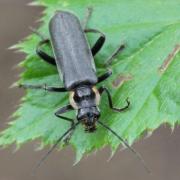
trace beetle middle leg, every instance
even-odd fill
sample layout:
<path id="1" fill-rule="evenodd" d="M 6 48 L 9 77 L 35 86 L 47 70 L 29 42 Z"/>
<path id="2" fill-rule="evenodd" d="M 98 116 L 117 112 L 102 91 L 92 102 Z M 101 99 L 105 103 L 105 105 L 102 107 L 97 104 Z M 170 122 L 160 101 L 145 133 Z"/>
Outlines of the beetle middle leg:
<path id="1" fill-rule="evenodd" d="M 69 111 L 74 110 L 74 108 L 69 104 L 70 105 L 67 105 L 59 109 L 55 112 L 55 116 L 62 119 L 67 121 L 71 123 L 71 127 L 74 127 L 75 124 L 74 119 L 73 119 L 63 116 L 59 115 L 65 113 Z M 72 131 L 70 131 L 70 133 L 65 137 L 64 142 L 66 144 L 68 144 L 70 139 L 71 139 L 71 138 L 73 134 L 75 129 L 72 129 Z"/>
<path id="2" fill-rule="evenodd" d="M 110 70 L 107 71 L 107 72 L 98 77 L 98 82 L 96 83 L 99 83 L 105 80 L 111 76 L 112 75 L 112 71 Z"/>
<path id="3" fill-rule="evenodd" d="M 20 89 L 21 88 L 28 89 L 40 89 L 51 92 L 66 92 L 67 90 L 63 87 L 55 87 L 47 86 L 46 84 L 42 85 L 35 85 L 23 84 L 19 84 Z"/>
<path id="4" fill-rule="evenodd" d="M 127 105 L 125 107 L 121 108 L 117 108 L 113 106 L 112 98 L 110 93 L 106 87 L 100 87 L 99 90 L 100 96 L 103 92 L 107 92 L 106 93 L 108 97 L 109 107 L 113 110 L 119 112 L 125 111 L 125 110 L 129 108 L 130 104 L 130 100 L 129 102 L 128 98 L 126 99 Z"/>

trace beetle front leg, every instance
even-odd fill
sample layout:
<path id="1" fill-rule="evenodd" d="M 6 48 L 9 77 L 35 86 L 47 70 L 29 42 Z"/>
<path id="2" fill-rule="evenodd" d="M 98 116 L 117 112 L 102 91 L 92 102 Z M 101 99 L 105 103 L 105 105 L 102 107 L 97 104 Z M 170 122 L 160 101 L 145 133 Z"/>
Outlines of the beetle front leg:
<path id="1" fill-rule="evenodd" d="M 71 123 L 71 127 L 73 127 L 75 123 L 74 121 L 75 120 L 64 116 L 59 115 L 65 113 L 69 111 L 74 110 L 72 106 L 70 105 L 66 105 L 68 106 L 65 106 L 59 109 L 55 112 L 55 116 L 62 119 L 67 121 Z M 67 144 L 68 144 L 70 139 L 71 139 L 71 138 L 73 134 L 75 129 L 73 129 L 67 136 L 66 138 L 65 136 L 64 143 Z"/>
<path id="2" fill-rule="evenodd" d="M 130 104 L 130 100 L 129 102 L 128 98 L 126 99 L 127 105 L 125 107 L 121 108 L 117 108 L 113 106 L 112 98 L 110 93 L 106 87 L 100 87 L 99 90 L 100 96 L 103 92 L 107 92 L 106 93 L 108 97 L 109 107 L 113 110 L 119 112 L 125 111 L 125 110 L 129 108 Z"/>
<path id="3" fill-rule="evenodd" d="M 40 89 L 51 92 L 66 92 L 67 90 L 63 87 L 52 87 L 45 85 L 47 84 L 41 85 L 34 85 L 22 84 L 17 85 L 21 88 L 28 89 Z"/>

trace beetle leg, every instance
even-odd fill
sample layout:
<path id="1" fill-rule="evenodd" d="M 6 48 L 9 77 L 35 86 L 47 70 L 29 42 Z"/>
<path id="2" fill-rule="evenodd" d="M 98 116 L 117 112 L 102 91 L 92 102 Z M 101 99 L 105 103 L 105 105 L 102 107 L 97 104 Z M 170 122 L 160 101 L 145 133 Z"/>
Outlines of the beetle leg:
<path id="1" fill-rule="evenodd" d="M 117 108 L 113 106 L 112 98 L 110 93 L 106 87 L 100 87 L 99 90 L 100 96 L 103 92 L 107 92 L 106 93 L 108 97 L 109 107 L 113 110 L 119 112 L 121 112 L 129 108 L 130 104 L 130 100 L 129 102 L 128 98 L 126 99 L 127 105 L 125 107 L 121 108 Z"/>
<path id="2" fill-rule="evenodd" d="M 37 46 L 36 51 L 37 55 L 42 59 L 48 63 L 54 65 L 56 65 L 55 60 L 55 59 L 43 51 L 42 52 L 41 47 L 42 45 L 50 43 L 50 40 L 46 38 L 39 32 L 35 29 L 30 27 L 31 31 L 33 32 L 42 39 Z"/>
<path id="3" fill-rule="evenodd" d="M 34 85 L 22 84 L 17 85 L 21 88 L 28 89 L 40 89 L 51 92 L 66 92 L 67 90 L 63 87 L 54 87 L 46 86 L 46 84 L 42 85 Z"/>
<path id="4" fill-rule="evenodd" d="M 103 45 L 105 41 L 105 35 L 101 32 L 99 30 L 93 29 L 86 29 L 87 25 L 88 22 L 91 17 L 93 10 L 93 8 L 92 7 L 88 7 L 87 10 L 87 12 L 84 20 L 82 24 L 83 29 L 84 27 L 84 32 L 87 33 L 99 33 L 100 35 L 100 36 L 94 45 L 91 50 L 92 51 L 92 55 L 94 56 L 99 52 Z"/>
<path id="5" fill-rule="evenodd" d="M 74 125 L 74 120 L 70 118 L 59 115 L 62 114 L 72 110 L 74 110 L 74 109 L 70 104 L 68 105 L 67 105 L 59 109 L 55 112 L 55 116 L 56 116 L 65 120 L 71 122 L 72 125 Z"/>
<path id="6" fill-rule="evenodd" d="M 67 121 L 71 123 L 71 127 L 73 127 L 75 124 L 74 120 L 70 118 L 63 116 L 59 115 L 65 113 L 69 111 L 74 110 L 72 106 L 71 105 L 67 105 L 59 109 L 55 112 L 55 116 L 62 119 Z M 75 129 L 72 129 L 72 131 L 70 131 L 70 133 L 65 137 L 64 142 L 66 144 L 68 144 L 70 139 L 71 139 L 72 136 Z"/>
<path id="7" fill-rule="evenodd" d="M 48 39 L 36 29 L 32 27 L 30 27 L 30 30 L 38 36 L 43 40 Z"/>
<path id="8" fill-rule="evenodd" d="M 125 45 L 120 45 L 113 53 L 106 61 L 105 64 L 105 66 L 107 66 L 111 65 L 112 62 L 119 54 L 125 47 Z"/>
<path id="9" fill-rule="evenodd" d="M 91 17 L 93 10 L 93 8 L 91 7 L 87 7 L 86 12 L 86 14 L 84 19 L 82 23 L 82 27 L 85 29 L 87 25 L 89 20 Z"/>
<path id="10" fill-rule="evenodd" d="M 45 39 L 41 41 L 40 41 L 38 45 L 37 44 L 36 52 L 39 57 L 43 60 L 52 65 L 55 65 L 56 66 L 55 58 L 49 55 L 45 52 L 41 50 L 42 45 L 50 43 L 50 40 L 49 39 Z"/>
<path id="11" fill-rule="evenodd" d="M 105 36 L 101 31 L 94 29 L 85 29 L 84 32 L 87 33 L 99 33 L 100 35 L 100 36 L 94 45 L 91 49 L 92 55 L 95 56 L 100 50 L 104 44 L 105 42 Z"/>
<path id="12" fill-rule="evenodd" d="M 105 80 L 112 75 L 112 71 L 110 70 L 107 71 L 107 72 L 102 75 L 98 77 L 98 82 L 96 83 L 99 83 Z"/>

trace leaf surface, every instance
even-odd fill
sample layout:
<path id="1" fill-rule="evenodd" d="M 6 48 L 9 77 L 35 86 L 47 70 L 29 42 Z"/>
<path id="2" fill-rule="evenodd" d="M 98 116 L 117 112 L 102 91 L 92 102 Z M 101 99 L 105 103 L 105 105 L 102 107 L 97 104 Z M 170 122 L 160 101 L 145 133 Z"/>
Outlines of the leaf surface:
<path id="1" fill-rule="evenodd" d="M 118 46 L 124 43 L 126 47 L 123 53 L 114 60 L 112 65 L 113 75 L 106 81 L 101 83 L 110 89 L 115 106 L 120 107 L 124 106 L 126 98 L 129 97 L 131 104 L 130 109 L 122 113 L 113 112 L 109 109 L 106 96 L 102 95 L 100 108 L 102 113 L 101 120 L 114 130 L 131 144 L 147 131 L 152 132 L 162 124 L 167 122 L 172 127 L 180 121 L 180 54 L 178 53 L 180 48 L 180 16 L 179 12 L 180 4 L 178 0 L 167 1 L 167 0 L 150 1 L 136 0 L 132 1 L 118 0 L 74 0 L 38 0 L 34 4 L 45 6 L 44 15 L 41 19 L 42 25 L 39 30 L 45 37 L 49 37 L 48 28 L 48 24 L 50 19 L 54 14 L 56 10 L 66 10 L 74 12 L 82 21 L 87 7 L 91 6 L 94 10 L 91 18 L 88 24 L 88 28 L 97 28 L 106 34 L 106 41 L 105 45 L 101 51 L 95 58 L 98 75 L 105 71 L 102 65 Z M 15 120 L 9 123 L 9 127 L 1 133 L 0 140 L 0 145 L 5 146 L 16 143 L 18 146 L 30 140 L 40 138 L 43 145 L 54 144 L 59 137 L 68 129 L 69 123 L 55 117 L 54 113 L 56 109 L 65 105 L 68 103 L 68 93 L 49 93 L 39 90 L 28 90 L 22 101 L 20 106 L 13 116 Z M 33 34 L 15 47 L 21 51 L 26 53 L 26 59 L 22 61 L 21 65 L 25 69 L 21 77 L 20 82 L 26 84 L 44 84 L 58 86 L 62 85 L 56 68 L 44 62 L 38 58 L 35 52 L 35 48 L 37 44 L 41 39 L 37 35 Z M 101 148 L 109 144 L 114 152 L 120 144 L 118 139 L 109 132 L 98 126 L 97 132 L 90 134 L 85 133 L 81 125 L 76 130 L 70 142 L 77 152 L 76 161 L 80 160 L 84 153 L 88 153 Z M 93 35 L 87 37 L 92 46 L 97 37 Z M 68 113 L 68 117 L 75 117 L 75 113 Z M 46 52 L 52 53 L 50 47 L 46 47 Z"/>

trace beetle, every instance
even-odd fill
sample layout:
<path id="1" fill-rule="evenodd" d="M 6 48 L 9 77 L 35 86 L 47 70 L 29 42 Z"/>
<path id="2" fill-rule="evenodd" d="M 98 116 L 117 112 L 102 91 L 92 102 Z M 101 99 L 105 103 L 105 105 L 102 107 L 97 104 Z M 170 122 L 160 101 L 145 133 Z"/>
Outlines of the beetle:
<path id="1" fill-rule="evenodd" d="M 95 65 L 93 57 L 99 52 L 103 45 L 105 41 L 105 35 L 97 29 L 87 29 L 83 28 L 77 16 L 70 12 L 66 11 L 57 11 L 50 21 L 49 25 L 50 39 L 43 39 L 37 46 L 36 50 L 37 54 L 41 59 L 50 64 L 57 67 L 60 77 L 63 81 L 64 87 L 51 87 L 44 85 L 34 85 L 20 84 L 19 86 L 24 88 L 37 89 L 43 89 L 50 92 L 69 92 L 69 104 L 59 109 L 55 112 L 55 116 L 62 119 L 70 122 L 71 126 L 57 141 L 44 157 L 40 161 L 37 166 L 38 167 L 55 148 L 64 137 L 67 144 L 77 125 L 82 124 L 85 126 L 85 132 L 91 133 L 95 131 L 97 122 L 103 127 L 108 130 L 113 134 L 140 159 L 144 165 L 144 161 L 140 155 L 133 148 L 129 146 L 127 142 L 114 131 L 101 121 L 99 120 L 100 116 L 100 111 L 98 107 L 102 93 L 106 93 L 108 98 L 109 108 L 115 111 L 121 112 L 129 108 L 130 103 L 128 99 L 126 100 L 127 104 L 124 108 L 117 108 L 113 106 L 111 95 L 107 88 L 103 86 L 96 88 L 96 85 L 107 79 L 113 73 L 109 70 L 97 78 Z M 93 47 L 91 49 L 86 37 L 85 33 L 96 33 L 100 35 Z M 51 43 L 54 54 L 54 58 L 42 50 L 42 46 L 47 43 Z M 124 45 L 121 45 L 110 57 L 106 62 L 106 64 L 110 64 L 115 57 L 124 49 Z M 77 112 L 76 121 L 65 116 L 62 116 L 62 114 L 72 110 L 76 110 Z"/>

